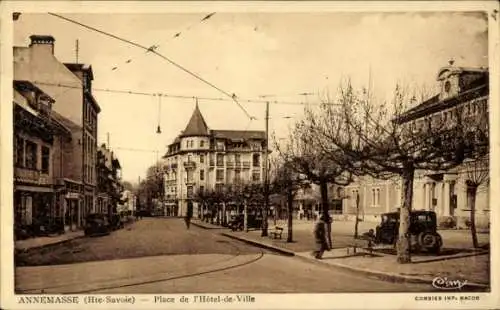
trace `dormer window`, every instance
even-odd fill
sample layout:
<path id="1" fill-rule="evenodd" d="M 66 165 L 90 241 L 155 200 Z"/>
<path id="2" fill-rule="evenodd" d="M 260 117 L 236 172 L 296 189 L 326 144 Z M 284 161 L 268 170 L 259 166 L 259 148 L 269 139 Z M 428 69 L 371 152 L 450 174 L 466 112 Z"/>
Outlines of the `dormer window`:
<path id="1" fill-rule="evenodd" d="M 451 89 L 451 85 L 450 81 L 446 81 L 444 85 L 444 91 L 447 93 L 449 93 Z"/>

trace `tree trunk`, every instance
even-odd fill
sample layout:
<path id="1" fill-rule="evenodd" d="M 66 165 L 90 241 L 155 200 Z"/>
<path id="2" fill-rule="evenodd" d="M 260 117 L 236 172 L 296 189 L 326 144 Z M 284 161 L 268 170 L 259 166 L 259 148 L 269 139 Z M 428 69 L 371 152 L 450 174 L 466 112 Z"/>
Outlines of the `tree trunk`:
<path id="1" fill-rule="evenodd" d="M 331 249 L 332 245 L 331 230 L 331 226 L 332 220 L 330 219 L 329 212 L 328 191 L 328 189 L 326 181 L 321 181 L 320 184 L 321 201 L 322 205 L 322 212 L 325 219 L 327 230 L 327 237 L 328 245 Z"/>
<path id="2" fill-rule="evenodd" d="M 267 183 L 266 181 L 264 192 L 264 205 L 262 215 L 262 231 L 261 236 L 264 237 L 268 236 L 268 217 L 267 215 L 269 203 L 269 188 Z"/>
<path id="3" fill-rule="evenodd" d="M 405 170 L 402 175 L 403 182 L 402 191 L 402 196 L 403 204 L 400 209 L 400 216 L 399 235 L 397 241 L 397 262 L 401 264 L 411 263 L 411 256 L 410 252 L 411 248 L 411 237 L 408 232 L 410 221 L 410 215 L 412 203 L 413 189 L 414 172 L 414 168 L 412 167 Z"/>
<path id="4" fill-rule="evenodd" d="M 244 231 L 247 232 L 248 232 L 248 204 L 246 201 L 244 204 Z"/>
<path id="5" fill-rule="evenodd" d="M 359 216 L 359 210 L 360 212 L 359 204 L 360 200 L 359 198 L 359 194 L 357 194 L 356 199 L 356 213 L 355 224 L 354 235 L 354 239 L 356 239 L 358 238 L 358 234 Z"/>
<path id="6" fill-rule="evenodd" d="M 222 226 L 224 226 L 225 227 L 227 223 L 225 222 L 227 222 L 226 215 L 227 215 L 226 212 L 226 204 L 224 201 L 222 204 Z"/>
<path id="7" fill-rule="evenodd" d="M 293 242 L 293 195 L 290 190 L 287 194 L 287 208 L 288 212 L 287 213 L 288 221 L 288 225 L 287 242 Z"/>
<path id="8" fill-rule="evenodd" d="M 474 248 L 478 248 L 479 246 L 477 235 L 475 219 L 475 211 L 476 207 L 475 205 L 478 186 L 474 185 L 468 185 L 467 191 L 468 195 L 468 202 L 470 210 L 470 219 L 471 227 L 470 227 L 473 246 Z"/>

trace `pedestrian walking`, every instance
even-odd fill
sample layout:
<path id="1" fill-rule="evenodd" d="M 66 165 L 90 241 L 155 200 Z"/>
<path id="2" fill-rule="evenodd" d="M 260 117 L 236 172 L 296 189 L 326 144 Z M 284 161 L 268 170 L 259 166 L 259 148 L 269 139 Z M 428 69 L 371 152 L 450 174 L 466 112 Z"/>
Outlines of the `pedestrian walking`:
<path id="1" fill-rule="evenodd" d="M 325 216 L 321 215 L 318 222 L 316 224 L 314 229 L 315 245 L 316 246 L 314 251 L 313 252 L 313 256 L 317 259 L 321 259 L 323 255 L 324 252 L 329 249 L 327 237 L 327 229 L 326 225 Z"/>
<path id="2" fill-rule="evenodd" d="M 188 205 L 186 214 L 185 219 L 185 221 L 187 229 L 191 228 L 190 227 L 191 217 L 192 219 L 193 213 L 193 207 L 191 202 L 189 202 Z"/>

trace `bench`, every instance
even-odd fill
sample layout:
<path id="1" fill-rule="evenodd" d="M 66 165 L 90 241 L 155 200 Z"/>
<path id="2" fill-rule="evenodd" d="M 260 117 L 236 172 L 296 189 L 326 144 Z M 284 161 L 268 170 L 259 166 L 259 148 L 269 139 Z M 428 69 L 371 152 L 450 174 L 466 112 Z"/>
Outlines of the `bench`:
<path id="1" fill-rule="evenodd" d="M 270 232 L 270 236 L 271 236 L 275 239 L 282 239 L 282 234 L 284 229 L 281 227 L 277 226 Z"/>

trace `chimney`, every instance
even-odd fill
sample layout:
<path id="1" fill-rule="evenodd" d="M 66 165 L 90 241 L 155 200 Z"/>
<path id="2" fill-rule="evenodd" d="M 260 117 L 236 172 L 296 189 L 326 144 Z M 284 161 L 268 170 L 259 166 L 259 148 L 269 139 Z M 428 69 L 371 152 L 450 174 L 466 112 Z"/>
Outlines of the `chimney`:
<path id="1" fill-rule="evenodd" d="M 54 44 L 55 40 L 53 36 L 49 35 L 31 35 L 30 38 L 31 42 L 29 46 L 30 47 L 34 46 L 38 46 L 49 47 L 52 55 L 54 54 Z"/>

